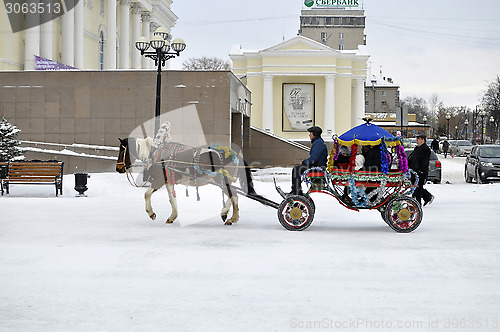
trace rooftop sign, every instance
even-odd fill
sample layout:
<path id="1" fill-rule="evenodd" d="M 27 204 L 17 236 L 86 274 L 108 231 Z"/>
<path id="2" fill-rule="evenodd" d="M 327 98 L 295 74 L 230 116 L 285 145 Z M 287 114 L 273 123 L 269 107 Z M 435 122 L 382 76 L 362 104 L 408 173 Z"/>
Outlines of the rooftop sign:
<path id="1" fill-rule="evenodd" d="M 359 1 L 357 0 L 304 0 L 304 4 L 306 7 L 323 8 L 332 8 L 353 7 L 359 7 Z"/>

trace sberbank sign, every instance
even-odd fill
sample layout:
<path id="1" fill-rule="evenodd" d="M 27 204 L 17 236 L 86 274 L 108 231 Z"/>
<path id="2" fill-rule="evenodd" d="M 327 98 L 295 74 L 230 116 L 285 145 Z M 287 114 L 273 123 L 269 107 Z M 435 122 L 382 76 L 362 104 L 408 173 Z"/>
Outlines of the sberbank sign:
<path id="1" fill-rule="evenodd" d="M 359 5 L 358 0 L 305 0 L 304 3 L 306 7 L 313 7 L 313 6 L 326 8 L 329 7 L 358 7 Z"/>

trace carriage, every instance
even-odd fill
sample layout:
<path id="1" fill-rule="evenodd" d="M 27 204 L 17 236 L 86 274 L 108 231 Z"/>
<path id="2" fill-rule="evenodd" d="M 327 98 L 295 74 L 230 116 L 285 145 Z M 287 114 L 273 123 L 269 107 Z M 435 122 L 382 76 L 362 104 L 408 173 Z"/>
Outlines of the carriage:
<path id="1" fill-rule="evenodd" d="M 287 230 L 300 231 L 310 226 L 313 220 L 316 208 L 311 194 L 322 193 L 332 196 L 343 206 L 351 210 L 358 211 L 364 209 L 377 210 L 383 219 L 394 231 L 404 233 L 412 232 L 420 225 L 423 215 L 422 207 L 411 195 L 415 189 L 418 182 L 418 175 L 408 168 L 407 158 L 399 137 L 395 137 L 383 129 L 367 121 L 366 123 L 353 128 L 339 137 L 334 137 L 334 145 L 328 159 L 328 167 L 324 168 L 316 167 L 306 170 L 302 175 L 302 181 L 307 185 L 308 189 L 304 195 L 286 195 L 275 182 L 276 189 L 283 199 L 278 208 L 278 218 L 282 226 Z M 377 171 L 355 170 L 355 161 L 358 146 L 370 146 L 380 150 L 381 162 L 381 168 Z M 338 167 L 335 162 L 339 156 L 340 145 L 351 147 L 349 162 L 347 167 Z"/>

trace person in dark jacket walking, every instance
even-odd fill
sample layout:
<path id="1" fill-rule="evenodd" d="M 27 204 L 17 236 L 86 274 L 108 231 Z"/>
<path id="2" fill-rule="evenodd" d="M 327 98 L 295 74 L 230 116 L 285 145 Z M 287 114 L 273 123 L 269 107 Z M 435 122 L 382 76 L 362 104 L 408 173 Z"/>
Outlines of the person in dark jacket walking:
<path id="1" fill-rule="evenodd" d="M 298 195 L 302 195 L 301 182 L 301 176 L 303 172 L 309 168 L 316 167 L 326 167 L 327 163 L 328 151 L 323 139 L 321 138 L 322 130 L 319 126 L 313 126 L 308 129 L 310 138 L 312 143 L 312 146 L 310 150 L 310 157 L 302 161 L 302 163 L 293 167 L 292 172 L 292 189 L 290 194 Z"/>
<path id="2" fill-rule="evenodd" d="M 447 139 L 445 139 L 443 143 L 443 149 L 444 157 L 447 158 L 448 150 L 450 145 Z"/>
<path id="3" fill-rule="evenodd" d="M 439 150 L 439 143 L 437 139 L 435 137 L 431 143 L 431 149 L 437 154 Z"/>
<path id="4" fill-rule="evenodd" d="M 423 133 L 416 136 L 417 140 L 417 147 L 413 151 L 408 158 L 408 166 L 417 173 L 419 178 L 418 185 L 413 194 L 413 196 L 421 205 L 421 200 L 424 199 L 424 206 L 433 202 L 434 196 L 424 188 L 424 184 L 426 183 L 428 175 L 429 162 L 431 153 L 430 149 L 425 142 L 426 142 L 426 137 Z"/>

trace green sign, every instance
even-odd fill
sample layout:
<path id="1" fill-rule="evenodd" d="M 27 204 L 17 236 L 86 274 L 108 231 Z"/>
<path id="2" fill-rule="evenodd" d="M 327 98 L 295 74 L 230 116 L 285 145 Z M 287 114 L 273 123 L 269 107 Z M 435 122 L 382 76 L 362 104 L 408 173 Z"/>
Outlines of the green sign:
<path id="1" fill-rule="evenodd" d="M 315 5 L 316 7 L 325 8 L 346 7 L 359 7 L 359 3 L 358 0 L 305 0 L 303 4 L 307 7 L 312 7 Z"/>

